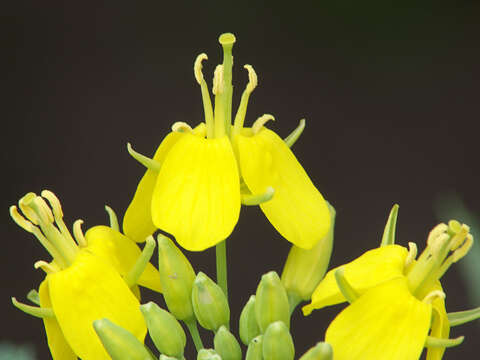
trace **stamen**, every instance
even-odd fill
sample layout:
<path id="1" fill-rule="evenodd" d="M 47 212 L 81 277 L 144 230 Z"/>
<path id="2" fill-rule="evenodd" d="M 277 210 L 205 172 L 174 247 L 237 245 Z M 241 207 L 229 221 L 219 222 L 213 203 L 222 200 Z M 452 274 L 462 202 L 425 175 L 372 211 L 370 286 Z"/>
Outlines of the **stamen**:
<path id="1" fill-rule="evenodd" d="M 297 141 L 301 134 L 302 134 L 305 127 L 305 119 L 301 119 L 298 126 L 284 139 L 284 141 L 287 145 L 288 147 L 292 147 L 296 141 Z"/>
<path id="2" fill-rule="evenodd" d="M 30 204 L 30 206 L 36 213 L 38 217 L 37 219 L 39 220 L 39 225 L 42 226 L 42 222 L 46 224 L 48 223 L 53 224 L 55 219 L 50 208 L 42 197 L 38 196 L 37 195 Z"/>
<path id="3" fill-rule="evenodd" d="M 394 204 L 389 214 L 389 216 L 387 222 L 385 226 L 383 235 L 382 237 L 381 246 L 393 245 L 395 242 L 395 236 L 396 226 L 398 214 L 399 205 L 398 204 Z"/>
<path id="4" fill-rule="evenodd" d="M 267 187 L 266 191 L 264 193 L 258 194 L 242 194 L 241 197 L 241 202 L 243 205 L 252 206 L 261 204 L 272 199 L 274 195 L 274 189 L 271 187 Z"/>
<path id="5" fill-rule="evenodd" d="M 464 336 L 462 336 L 452 339 L 437 338 L 435 337 L 427 336 L 425 344 L 425 347 L 434 348 L 447 348 L 454 347 L 459 345 L 463 342 L 464 338 Z"/>
<path id="6" fill-rule="evenodd" d="M 463 324 L 477 319 L 480 318 L 480 307 L 477 307 L 477 308 L 469 310 L 457 312 L 448 313 L 447 316 L 448 314 L 449 325 L 453 327 L 454 326 L 462 325 Z"/>
<path id="7" fill-rule="evenodd" d="M 185 122 L 175 122 L 172 126 L 171 128 L 173 132 L 192 132 L 192 129 L 190 125 Z"/>
<path id="8" fill-rule="evenodd" d="M 40 305 L 40 300 L 39 295 L 37 291 L 38 290 L 33 289 L 29 291 L 26 297 L 27 297 L 28 301 L 29 300 L 33 303 L 37 305 Z"/>
<path id="9" fill-rule="evenodd" d="M 456 249 L 461 245 L 462 245 L 465 239 L 468 234 L 470 229 L 468 225 L 462 224 L 458 232 L 452 238 L 450 242 L 451 243 L 450 248 L 452 251 Z"/>
<path id="10" fill-rule="evenodd" d="M 80 247 L 86 247 L 88 243 L 87 242 L 83 233 L 81 226 L 84 222 L 83 220 L 79 219 L 75 221 L 73 225 L 73 232 L 75 239 L 77 243 Z"/>
<path id="11" fill-rule="evenodd" d="M 31 192 L 29 193 L 28 193 L 20 199 L 18 203 L 19 207 L 28 220 L 32 222 L 33 224 L 38 225 L 39 223 L 38 215 L 36 214 L 34 210 L 30 208 L 30 205 L 36 197 L 36 193 Z"/>
<path id="12" fill-rule="evenodd" d="M 432 291 L 426 295 L 422 301 L 423 302 L 427 304 L 431 304 L 435 299 L 440 298 L 445 299 L 446 296 L 444 292 L 440 290 L 434 290 Z"/>
<path id="13" fill-rule="evenodd" d="M 137 282 L 139 278 L 144 271 L 152 256 L 156 245 L 156 242 L 152 236 L 147 237 L 145 246 L 142 251 L 141 254 L 132 268 L 126 275 L 124 279 L 128 286 L 130 287 L 134 286 Z"/>
<path id="14" fill-rule="evenodd" d="M 50 318 L 55 317 L 55 315 L 52 308 L 47 308 L 28 305 L 17 301 L 15 297 L 12 297 L 11 300 L 14 306 L 18 308 L 20 310 L 26 313 L 35 317 L 41 318 L 45 318 L 50 317 Z"/>
<path id="15" fill-rule="evenodd" d="M 130 155 L 141 164 L 147 168 L 155 172 L 159 172 L 161 165 L 160 163 L 153 159 L 147 157 L 135 151 L 132 147 L 130 143 L 127 143 L 127 149 Z"/>
<path id="16" fill-rule="evenodd" d="M 237 112 L 235 116 L 234 123 L 233 136 L 240 133 L 240 132 L 243 127 L 247 109 L 249 97 L 251 93 L 254 90 L 258 83 L 258 79 L 256 73 L 251 65 L 244 65 L 244 67 L 248 72 L 249 81 L 242 95 L 240 104 L 238 108 Z"/>
<path id="17" fill-rule="evenodd" d="M 432 241 L 433 241 L 448 230 L 448 226 L 446 224 L 442 223 L 434 227 L 430 232 L 427 239 L 427 244 L 429 247 Z"/>
<path id="18" fill-rule="evenodd" d="M 197 56 L 197 57 L 194 64 L 194 74 L 197 82 L 200 86 L 204 80 L 204 79 L 202 71 L 202 61 L 208 59 L 208 56 L 204 53 L 202 53 Z"/>
<path id="19" fill-rule="evenodd" d="M 70 233 L 63 220 L 63 211 L 59 200 L 56 195 L 52 192 L 48 190 L 44 190 L 41 192 L 41 196 L 47 199 L 52 209 L 54 218 L 57 225 L 62 235 L 67 238 L 70 242 L 74 241 Z"/>
<path id="20" fill-rule="evenodd" d="M 194 65 L 194 71 L 195 77 L 201 88 L 202 99 L 204 110 L 205 121 L 207 129 L 207 137 L 211 139 L 214 135 L 214 118 L 212 105 L 208 88 L 203 76 L 202 69 L 202 61 L 209 58 L 207 56 L 205 53 L 198 55 Z"/>
<path id="21" fill-rule="evenodd" d="M 264 114 L 255 121 L 252 127 L 252 132 L 255 134 L 257 134 L 264 125 L 266 123 L 270 120 L 274 121 L 275 120 L 273 116 L 269 114 Z"/>
<path id="22" fill-rule="evenodd" d="M 43 270 L 46 274 L 51 274 L 60 271 L 60 269 L 58 267 L 51 263 L 46 262 L 46 261 L 41 260 L 34 263 L 34 268 Z"/>
<path id="23" fill-rule="evenodd" d="M 215 69 L 214 74 L 212 91 L 214 95 L 218 95 L 222 93 L 224 84 L 223 79 L 223 65 L 219 64 Z"/>
<path id="24" fill-rule="evenodd" d="M 213 83 L 213 87 L 212 91 L 215 96 L 214 126 L 214 137 L 221 137 L 225 135 L 225 104 L 224 99 L 225 95 L 224 92 L 223 65 L 218 65 L 215 70 L 214 75 Z"/>
<path id="25" fill-rule="evenodd" d="M 117 216 L 113 209 L 111 208 L 107 205 L 105 205 L 105 209 L 107 212 L 109 217 L 110 227 L 111 228 L 114 230 L 119 231 L 119 225 Z"/>
<path id="26" fill-rule="evenodd" d="M 473 245 L 473 236 L 470 234 L 468 234 L 462 246 L 461 247 L 456 249 L 449 257 L 445 259 L 438 271 L 437 278 L 440 279 L 445 273 L 451 265 L 459 260 L 465 256 L 469 251 Z"/>
<path id="27" fill-rule="evenodd" d="M 407 257 L 405 261 L 405 268 L 406 268 L 412 264 L 416 257 L 418 251 L 416 243 L 412 242 L 408 242 L 409 250 Z"/>
<path id="28" fill-rule="evenodd" d="M 336 270 L 334 274 L 335 276 L 336 281 L 340 291 L 349 303 L 352 303 L 360 296 L 347 280 L 344 275 L 344 269 L 345 268 L 341 267 L 340 268 Z"/>

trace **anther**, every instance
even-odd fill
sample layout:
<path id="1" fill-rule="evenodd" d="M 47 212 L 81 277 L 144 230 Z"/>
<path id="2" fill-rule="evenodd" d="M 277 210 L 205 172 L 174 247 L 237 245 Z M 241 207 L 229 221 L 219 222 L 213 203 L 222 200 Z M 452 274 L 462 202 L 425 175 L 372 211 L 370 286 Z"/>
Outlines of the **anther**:
<path id="1" fill-rule="evenodd" d="M 214 72 L 213 85 L 212 91 L 214 95 L 218 95 L 222 93 L 223 93 L 224 80 L 223 79 L 223 65 L 217 65 Z"/>
<path id="2" fill-rule="evenodd" d="M 196 80 L 197 81 L 200 86 L 204 80 L 203 74 L 202 71 L 202 61 L 208 59 L 208 56 L 204 53 L 200 54 L 199 54 L 196 59 L 194 65 L 194 73 Z"/>
<path id="3" fill-rule="evenodd" d="M 82 230 L 81 226 L 84 222 L 83 220 L 79 219 L 75 221 L 73 225 L 73 234 L 75 239 L 77 243 L 80 247 L 86 247 L 87 245 L 87 240 L 86 240 Z"/>
<path id="4" fill-rule="evenodd" d="M 257 134 L 264 125 L 270 120 L 274 121 L 275 120 L 273 116 L 269 114 L 264 114 L 255 121 L 252 127 L 252 132 L 255 134 Z"/>
<path id="5" fill-rule="evenodd" d="M 9 209 L 10 215 L 12 219 L 13 219 L 15 223 L 26 231 L 33 234 L 39 229 L 28 220 L 23 217 L 18 211 L 17 207 L 15 205 L 11 205 Z"/>
<path id="6" fill-rule="evenodd" d="M 35 212 L 37 215 L 40 226 L 42 226 L 42 223 L 46 224 L 50 223 L 51 224 L 55 221 L 54 217 L 50 208 L 42 197 L 38 196 L 36 196 L 31 203 L 30 206 Z"/>
<path id="7" fill-rule="evenodd" d="M 442 223 L 434 227 L 430 232 L 427 239 L 427 245 L 430 246 L 432 241 L 435 241 L 439 236 L 443 234 L 448 230 L 448 226 L 446 224 Z"/>
<path id="8" fill-rule="evenodd" d="M 184 122 L 175 122 L 172 126 L 171 128 L 173 132 L 192 132 L 192 130 L 191 126 Z"/>
<path id="9" fill-rule="evenodd" d="M 57 272 L 61 270 L 58 267 L 51 263 L 46 262 L 46 261 L 41 260 L 34 263 L 34 268 L 43 270 L 46 274 L 56 273 Z"/>
<path id="10" fill-rule="evenodd" d="M 247 84 L 245 92 L 246 91 L 249 93 L 253 92 L 253 91 L 256 87 L 258 83 L 258 78 L 256 73 L 251 65 L 246 64 L 244 67 L 248 72 L 249 81 Z"/>
<path id="11" fill-rule="evenodd" d="M 36 193 L 30 192 L 21 198 L 18 202 L 19 207 L 27 219 L 33 223 L 33 224 L 38 225 L 39 221 L 38 216 L 33 209 L 30 208 L 31 204 L 36 197 Z"/>
<path id="12" fill-rule="evenodd" d="M 431 304 L 432 302 L 438 298 L 445 299 L 446 296 L 444 292 L 440 290 L 434 290 L 432 291 L 426 295 L 422 301 L 423 302 L 427 304 Z"/>
<path id="13" fill-rule="evenodd" d="M 274 190 L 273 188 L 269 186 L 265 191 L 265 192 L 258 194 L 242 194 L 241 197 L 241 203 L 244 205 L 250 206 L 259 205 L 268 201 L 272 199 L 274 195 Z"/>
<path id="14" fill-rule="evenodd" d="M 408 242 L 409 250 L 407 257 L 405 261 L 405 267 L 407 267 L 413 263 L 413 262 L 416 258 L 418 250 L 417 247 L 416 243 L 412 242 Z"/>
<path id="15" fill-rule="evenodd" d="M 58 199 L 54 193 L 48 190 L 44 190 L 41 192 L 41 196 L 47 199 L 50 205 L 53 212 L 53 216 L 54 216 L 56 220 L 59 219 L 63 218 L 63 213 L 59 199 Z"/>

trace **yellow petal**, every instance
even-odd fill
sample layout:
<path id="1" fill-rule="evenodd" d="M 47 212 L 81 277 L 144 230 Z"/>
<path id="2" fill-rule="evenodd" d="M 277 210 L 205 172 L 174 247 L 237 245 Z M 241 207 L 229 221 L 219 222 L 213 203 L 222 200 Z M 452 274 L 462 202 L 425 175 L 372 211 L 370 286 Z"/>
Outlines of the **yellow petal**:
<path id="1" fill-rule="evenodd" d="M 229 139 L 225 137 L 209 139 L 204 139 L 185 132 L 168 154 L 161 168 L 153 194 L 152 205 L 152 215 L 154 224 L 159 228 L 174 235 L 178 243 L 187 250 L 200 251 L 213 246 L 227 238 L 232 231 L 239 217 L 240 205 L 239 177 L 235 157 Z"/>
<path id="2" fill-rule="evenodd" d="M 430 336 L 437 338 L 449 339 L 450 326 L 445 306 L 445 302 L 444 298 L 436 297 L 432 304 L 433 308 L 433 319 L 431 329 Z M 445 348 L 437 347 L 427 348 L 427 360 L 441 360 L 445 351 Z M 437 283 L 430 291 L 439 290 L 443 291 L 443 290 L 439 281 Z"/>
<path id="3" fill-rule="evenodd" d="M 406 258 L 408 254 L 407 248 L 397 245 L 389 245 L 368 251 L 348 264 L 343 265 L 345 278 L 360 295 L 370 288 L 383 282 L 397 277 L 402 275 Z M 319 309 L 324 307 L 347 301 L 338 288 L 334 273 L 340 267 L 336 267 L 328 272 L 325 277 L 317 287 L 312 295 L 312 302 L 302 308 L 304 315 L 310 314 L 313 309 Z"/>
<path id="4" fill-rule="evenodd" d="M 85 235 L 87 242 L 87 248 L 96 255 L 109 262 L 123 276 L 127 274 L 132 268 L 142 252 L 137 244 L 121 233 L 107 226 L 96 226 L 89 229 Z M 138 280 L 138 284 L 161 293 L 160 276 L 157 269 L 149 262 L 144 271 Z"/>
<path id="5" fill-rule="evenodd" d="M 76 360 L 77 357 L 67 342 L 57 321 L 56 318 L 47 317 L 43 319 L 48 343 L 53 360 Z M 40 303 L 41 307 L 50 308 L 52 307 L 49 292 L 48 283 L 45 279 L 40 285 L 39 290 Z"/>
<path id="6" fill-rule="evenodd" d="M 385 282 L 367 291 L 337 316 L 329 326 L 326 333 L 325 341 L 332 345 L 334 354 L 335 360 L 368 360 L 377 359 L 400 360 L 418 360 L 422 352 L 430 325 L 432 306 L 416 299 L 409 291 L 406 278 L 402 277 Z"/>
<path id="7" fill-rule="evenodd" d="M 71 266 L 59 272 L 47 275 L 52 306 L 63 334 L 75 353 L 83 360 L 106 360 L 110 358 L 104 349 L 93 328 L 92 324 L 94 320 L 106 318 L 129 331 L 142 342 L 146 334 L 146 326 L 139 308 L 139 302 L 115 269 L 109 264 L 91 253 L 86 249 L 82 249 Z"/>
<path id="8" fill-rule="evenodd" d="M 301 248 L 310 249 L 321 239 L 325 236 L 330 226 L 330 214 L 325 201 L 291 151 L 281 138 L 271 130 L 264 128 L 252 136 L 238 135 L 235 139 L 241 174 L 250 191 L 254 193 L 263 193 L 269 185 L 273 187 L 275 192 L 272 200 L 262 203 L 260 207 L 270 222 L 284 238 Z"/>
<path id="9" fill-rule="evenodd" d="M 154 171 L 147 169 L 138 186 L 132 201 L 126 211 L 123 221 L 123 230 L 127 237 L 137 242 L 144 242 L 146 238 L 154 232 L 156 228 L 151 219 L 151 198 L 158 174 Z M 180 138 L 181 134 L 177 132 L 172 132 L 166 136 L 152 158 L 162 164 L 171 147 L 176 143 L 176 141 Z"/>

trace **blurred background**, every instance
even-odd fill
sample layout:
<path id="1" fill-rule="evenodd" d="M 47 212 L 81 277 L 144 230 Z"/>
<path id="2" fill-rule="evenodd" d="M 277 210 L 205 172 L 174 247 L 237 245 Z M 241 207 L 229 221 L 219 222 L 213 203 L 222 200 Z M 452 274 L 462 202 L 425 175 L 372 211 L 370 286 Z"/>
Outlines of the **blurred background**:
<path id="1" fill-rule="evenodd" d="M 234 109 L 248 79 L 242 64 L 253 64 L 260 82 L 251 98 L 246 121 L 247 126 L 264 113 L 274 114 L 276 121 L 268 126 L 284 138 L 305 116 L 307 128 L 292 149 L 316 185 L 337 210 L 336 234 L 331 267 L 345 263 L 379 244 L 388 213 L 394 203 L 400 204 L 396 241 L 402 245 L 414 240 L 422 250 L 429 230 L 439 222 L 458 215 L 460 221 L 477 221 L 480 214 L 480 165 L 478 161 L 478 133 L 480 81 L 480 4 L 475 1 L 332 1 L 285 2 L 191 2 L 131 1 L 66 3 L 58 2 L 18 1 L 2 6 L 2 83 L 5 88 L 1 131 L 2 189 L 1 203 L 2 273 L 0 340 L 12 354 L 12 345 L 28 345 L 25 355 L 43 359 L 49 358 L 42 322 L 18 311 L 9 303 L 12 295 L 24 302 L 26 293 L 40 284 L 44 274 L 33 269 L 33 262 L 47 258 L 47 253 L 31 235 L 18 228 L 8 216 L 8 207 L 29 191 L 53 190 L 61 199 L 68 226 L 79 217 L 85 221 L 84 229 L 107 222 L 104 204 L 110 205 L 122 216 L 145 169 L 127 155 L 126 144 L 129 140 L 137 151 L 151 155 L 176 120 L 196 124 L 204 119 L 200 91 L 193 75 L 193 62 L 198 54 L 205 51 L 210 57 L 204 65 L 204 75 L 210 85 L 214 68 L 222 60 L 217 38 L 222 32 L 232 32 L 238 37 L 234 50 Z M 236 333 L 241 309 L 255 289 L 261 274 L 273 269 L 280 272 L 290 246 L 267 221 L 258 207 L 243 207 L 238 225 L 228 241 L 232 327 Z M 448 311 L 458 311 L 480 306 L 479 248 L 477 244 L 461 265 L 453 266 L 443 279 Z M 298 357 L 322 338 L 329 323 L 343 306 L 313 312 L 307 319 L 297 311 L 292 324 Z M 446 351 L 445 359 L 473 359 L 480 334 L 479 321 L 452 329 L 452 337 L 467 335 L 463 345 Z M 215 277 L 213 248 L 203 253 L 187 253 L 195 268 Z M 147 293 L 145 299 L 155 299 L 161 304 L 160 296 Z M 211 337 L 204 337 L 205 344 L 211 346 Z"/>

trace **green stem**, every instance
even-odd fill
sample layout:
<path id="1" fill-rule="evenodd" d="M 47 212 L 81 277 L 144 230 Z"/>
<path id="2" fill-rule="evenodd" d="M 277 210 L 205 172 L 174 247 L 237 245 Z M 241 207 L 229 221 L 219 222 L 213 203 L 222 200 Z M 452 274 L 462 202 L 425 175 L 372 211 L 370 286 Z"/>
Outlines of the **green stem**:
<path id="1" fill-rule="evenodd" d="M 197 352 L 204 348 L 198 329 L 196 320 L 194 319 L 192 320 L 186 321 L 185 323 L 191 335 L 193 341 L 195 345 Z"/>
<path id="2" fill-rule="evenodd" d="M 226 240 L 225 240 L 216 245 L 216 260 L 217 278 L 217 282 L 222 289 L 228 301 L 227 271 L 226 245 Z"/>

